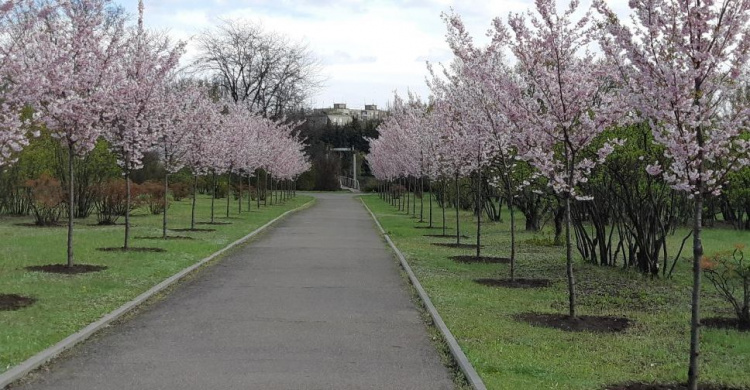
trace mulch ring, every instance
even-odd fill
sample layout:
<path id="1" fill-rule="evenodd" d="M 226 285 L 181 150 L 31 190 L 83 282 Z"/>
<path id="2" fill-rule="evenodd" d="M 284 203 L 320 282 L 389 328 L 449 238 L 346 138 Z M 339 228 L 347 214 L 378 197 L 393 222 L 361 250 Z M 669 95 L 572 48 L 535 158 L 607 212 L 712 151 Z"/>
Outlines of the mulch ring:
<path id="1" fill-rule="evenodd" d="M 166 250 L 162 248 L 146 247 L 131 247 L 126 249 L 122 247 L 108 247 L 106 248 L 97 248 L 98 251 L 107 252 L 142 252 L 159 253 L 166 252 Z"/>
<path id="2" fill-rule="evenodd" d="M 38 228 L 60 228 L 68 226 L 66 225 L 68 224 L 59 223 L 55 223 L 51 224 L 41 225 L 34 223 L 16 223 L 15 226 L 27 227 Z"/>
<path id="3" fill-rule="evenodd" d="M 229 225 L 233 223 L 229 222 L 199 222 L 196 224 L 201 225 Z"/>
<path id="4" fill-rule="evenodd" d="M 416 226 L 413 228 L 418 229 L 430 229 L 437 230 L 441 230 L 444 228 L 441 226 L 432 226 L 434 227 L 426 226 Z M 453 230 L 450 228 L 446 227 L 445 230 L 448 231 Z"/>
<path id="5" fill-rule="evenodd" d="M 29 271 L 62 274 L 70 274 L 68 275 L 90 273 L 102 271 L 107 269 L 107 267 L 98 265 L 76 264 L 70 267 L 64 264 L 50 264 L 52 265 L 30 266 L 24 268 Z"/>
<path id="6" fill-rule="evenodd" d="M 479 284 L 491 287 L 519 288 L 523 289 L 540 288 L 544 288 L 548 287 L 553 283 L 547 279 L 535 279 L 515 278 L 514 280 L 506 279 L 476 279 L 475 282 Z"/>
<path id="7" fill-rule="evenodd" d="M 450 259 L 460 263 L 465 263 L 469 264 L 473 263 L 488 264 L 506 264 L 510 263 L 510 258 L 501 257 L 481 256 L 480 257 L 474 256 L 460 255 L 462 256 L 453 256 L 449 257 Z"/>
<path id="8" fill-rule="evenodd" d="M 183 236 L 169 236 L 165 237 L 159 236 L 140 236 L 134 238 L 136 239 L 153 240 L 194 240 L 194 238 L 193 237 Z"/>
<path id="9" fill-rule="evenodd" d="M 455 235 L 445 234 L 447 235 L 439 234 L 432 234 L 428 235 L 424 235 L 424 237 L 439 238 L 451 238 L 455 239 L 456 235 L 454 234 Z M 470 238 L 468 237 L 470 236 L 462 235 L 461 234 L 461 238 L 466 239 Z"/>
<path id="10" fill-rule="evenodd" d="M 36 299 L 28 297 L 21 296 L 16 294 L 0 294 L 0 311 L 14 311 L 26 307 L 30 306 L 36 302 Z"/>
<path id="11" fill-rule="evenodd" d="M 476 244 L 467 244 L 461 243 L 463 244 L 449 243 L 432 243 L 432 245 L 445 247 L 457 249 L 474 249 L 477 247 Z"/>
<path id="12" fill-rule="evenodd" d="M 515 320 L 526 322 L 534 326 L 553 328 L 573 332 L 615 333 L 623 331 L 628 328 L 631 322 L 629 319 L 621 317 L 597 316 L 579 316 L 573 319 L 567 315 L 561 314 L 537 313 L 522 313 L 514 316 Z"/>
<path id="13" fill-rule="evenodd" d="M 217 230 L 213 229 L 204 229 L 198 228 L 190 229 L 192 228 L 188 228 L 184 229 L 168 229 L 175 232 L 214 232 Z"/>
<path id="14" fill-rule="evenodd" d="M 742 332 L 750 332 L 750 324 L 741 324 L 737 318 L 723 317 L 712 317 L 710 318 L 701 319 L 701 323 L 704 327 L 718 329 L 723 329 L 738 330 Z"/>
<path id="15" fill-rule="evenodd" d="M 604 390 L 687 390 L 688 388 L 686 384 L 664 384 L 642 383 L 624 383 L 626 384 L 609 385 L 605 386 Z M 729 387 L 725 385 L 705 384 L 699 384 L 699 390 L 748 390 L 745 388 Z"/>

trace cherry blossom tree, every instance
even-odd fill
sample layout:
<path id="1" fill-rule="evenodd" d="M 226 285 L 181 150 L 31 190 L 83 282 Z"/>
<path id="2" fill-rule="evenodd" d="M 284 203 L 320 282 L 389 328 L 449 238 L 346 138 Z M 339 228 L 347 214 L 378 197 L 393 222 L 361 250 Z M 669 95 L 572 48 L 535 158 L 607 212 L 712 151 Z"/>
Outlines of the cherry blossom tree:
<path id="1" fill-rule="evenodd" d="M 87 0 L 69 1 L 59 0 L 41 14 L 33 32 L 33 40 L 25 49 L 35 55 L 27 60 L 32 69 L 45 69 L 37 74 L 39 101 L 36 107 L 40 118 L 51 132 L 68 149 L 68 217 L 67 264 L 71 268 L 74 264 L 73 249 L 73 222 L 74 188 L 73 161 L 76 156 L 84 155 L 92 150 L 103 129 L 102 119 L 111 117 L 115 110 L 109 103 L 117 85 L 121 81 L 119 69 L 124 54 L 125 18 L 112 9 L 112 3 L 107 0 Z"/>
<path id="2" fill-rule="evenodd" d="M 144 1 L 140 0 L 138 8 L 139 12 L 137 27 L 131 29 L 119 67 L 122 74 L 114 92 L 110 95 L 111 103 L 117 109 L 109 121 L 103 135 L 108 140 L 112 150 L 118 157 L 118 162 L 122 168 L 126 184 L 126 196 L 124 250 L 129 250 L 131 189 L 130 172 L 142 167 L 143 153 L 155 145 L 159 135 L 156 121 L 158 117 L 157 109 L 162 109 L 156 100 L 164 97 L 160 93 L 166 80 L 175 69 L 184 50 L 184 43 L 172 44 L 168 37 L 145 30 L 143 24 Z"/>
<path id="3" fill-rule="evenodd" d="M 688 193 L 694 199 L 693 233 L 693 280 L 688 387 L 692 390 L 698 389 L 701 271 L 700 265 L 703 254 L 701 231 L 704 199 L 720 193 L 727 174 L 732 170 L 748 164 L 748 141 L 742 137 L 747 131 L 747 120 L 750 109 L 745 101 L 731 100 L 742 92 L 743 83 L 739 82 L 742 72 L 746 70 L 750 53 L 750 0 L 731 0 L 720 2 L 709 0 L 682 1 L 634 0 L 629 3 L 633 13 L 630 27 L 622 24 L 603 1 L 596 2 L 596 7 L 604 18 L 608 33 L 602 40 L 602 47 L 612 61 L 616 62 L 623 77 L 621 81 L 627 97 L 625 102 L 633 115 L 649 122 L 656 142 L 664 147 L 668 165 L 653 164 L 646 169 L 650 174 L 662 176 L 674 189 Z"/>

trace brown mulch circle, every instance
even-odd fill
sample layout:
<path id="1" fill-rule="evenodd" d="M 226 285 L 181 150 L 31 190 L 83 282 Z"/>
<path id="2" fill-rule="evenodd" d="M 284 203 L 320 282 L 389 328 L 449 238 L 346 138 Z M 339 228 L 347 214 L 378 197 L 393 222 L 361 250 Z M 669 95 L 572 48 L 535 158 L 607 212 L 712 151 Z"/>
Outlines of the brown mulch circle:
<path id="1" fill-rule="evenodd" d="M 107 252 L 144 252 L 159 253 L 166 252 L 166 250 L 162 248 L 146 247 L 131 247 L 127 249 L 120 247 L 109 247 L 107 248 L 97 248 L 98 251 Z"/>
<path id="2" fill-rule="evenodd" d="M 664 384 L 642 383 L 624 383 L 626 384 L 607 385 L 603 390 L 687 390 L 688 388 L 686 384 Z M 699 384 L 699 390 L 747 390 L 747 388 L 730 387 L 725 385 L 705 384 Z"/>
<path id="3" fill-rule="evenodd" d="M 450 259 L 460 263 L 473 263 L 496 264 L 506 264 L 510 263 L 510 258 L 501 257 L 483 256 L 479 257 L 473 256 L 462 255 L 460 256 L 453 256 L 449 257 Z"/>
<path id="4" fill-rule="evenodd" d="M 534 279 L 516 278 L 512 281 L 509 279 L 475 279 L 476 283 L 491 287 L 520 288 L 524 289 L 537 288 L 544 288 L 548 287 L 553 283 L 547 279 Z"/>
<path id="5" fill-rule="evenodd" d="M 30 306 L 36 302 L 36 299 L 28 297 L 21 296 L 16 294 L 0 294 L 0 311 L 13 311 Z"/>
<path id="6" fill-rule="evenodd" d="M 30 271 L 63 274 L 80 274 L 97 272 L 102 271 L 107 269 L 107 267 L 98 265 L 76 264 L 70 267 L 64 264 L 50 264 L 52 265 L 32 266 L 25 267 L 25 269 Z"/>
<path id="7" fill-rule="evenodd" d="M 214 232 L 217 230 L 213 229 L 206 229 L 196 228 L 194 229 L 188 228 L 184 229 L 168 229 L 175 232 Z"/>
<path id="8" fill-rule="evenodd" d="M 46 225 L 40 225 L 33 223 L 16 223 L 15 226 L 27 227 L 38 228 L 57 228 L 66 227 L 67 225 L 62 223 L 58 223 Z"/>
<path id="9" fill-rule="evenodd" d="M 476 244 L 467 244 L 461 243 L 463 244 L 449 243 L 432 243 L 432 245 L 445 247 L 459 249 L 474 249 L 476 248 Z"/>
<path id="10" fill-rule="evenodd" d="M 230 222 L 197 222 L 198 225 L 228 225 L 233 224 Z"/>
<path id="11" fill-rule="evenodd" d="M 429 235 L 423 235 L 424 237 L 439 238 L 451 238 L 455 239 L 456 235 L 451 235 L 435 234 L 431 234 Z M 461 235 L 461 238 L 466 239 L 470 238 L 470 237 L 465 235 Z"/>
<path id="12" fill-rule="evenodd" d="M 629 319 L 621 317 L 599 316 L 579 316 L 573 320 L 568 315 L 560 314 L 538 313 L 522 313 L 514 316 L 515 320 L 526 322 L 534 326 L 548 327 L 566 331 L 577 332 L 615 333 L 623 331 L 628 328 L 631 322 Z"/>
<path id="13" fill-rule="evenodd" d="M 193 237 L 183 236 L 169 236 L 165 237 L 159 236 L 140 236 L 134 238 L 136 239 L 153 240 L 194 240 L 194 238 Z"/>
<path id="14" fill-rule="evenodd" d="M 701 324 L 708 328 L 721 329 L 725 329 L 738 330 L 742 332 L 750 332 L 750 325 L 744 324 L 741 325 L 739 320 L 737 318 L 723 317 L 712 317 L 710 318 L 701 319 Z"/>

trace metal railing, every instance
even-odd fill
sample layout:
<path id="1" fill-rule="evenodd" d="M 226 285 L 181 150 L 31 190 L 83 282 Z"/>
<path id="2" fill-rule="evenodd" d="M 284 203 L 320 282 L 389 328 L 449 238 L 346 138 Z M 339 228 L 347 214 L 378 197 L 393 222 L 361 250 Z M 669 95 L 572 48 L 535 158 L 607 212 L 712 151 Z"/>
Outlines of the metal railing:
<path id="1" fill-rule="evenodd" d="M 360 184 L 358 180 L 350 178 L 350 177 L 343 176 L 339 176 L 340 187 L 349 188 L 359 191 L 360 189 Z"/>

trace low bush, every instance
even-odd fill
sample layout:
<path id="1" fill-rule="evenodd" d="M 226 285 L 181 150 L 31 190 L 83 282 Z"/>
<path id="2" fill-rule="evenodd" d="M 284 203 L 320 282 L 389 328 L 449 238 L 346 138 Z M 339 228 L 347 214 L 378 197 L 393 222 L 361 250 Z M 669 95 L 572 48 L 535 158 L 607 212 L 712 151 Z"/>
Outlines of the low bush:
<path id="1" fill-rule="evenodd" d="M 734 251 L 730 255 L 727 251 L 716 254 L 712 257 L 704 257 L 701 265 L 705 276 L 709 279 L 720 294 L 733 308 L 737 317 L 740 329 L 750 329 L 750 263 L 744 259 L 744 245 L 737 245 Z"/>
<path id="2" fill-rule="evenodd" d="M 60 184 L 60 181 L 46 174 L 42 174 L 38 179 L 27 180 L 25 183 L 29 204 L 35 217 L 35 224 L 41 226 L 48 226 L 55 225 L 59 220 L 65 205 L 64 200 L 64 193 Z"/>
<path id="3" fill-rule="evenodd" d="M 99 225 L 113 225 L 120 217 L 125 215 L 127 208 L 127 197 L 126 184 L 125 179 L 111 179 L 95 185 L 94 188 L 94 207 Z M 141 197 L 143 192 L 142 186 L 131 182 L 131 198 L 130 211 L 134 210 L 142 205 Z"/>

